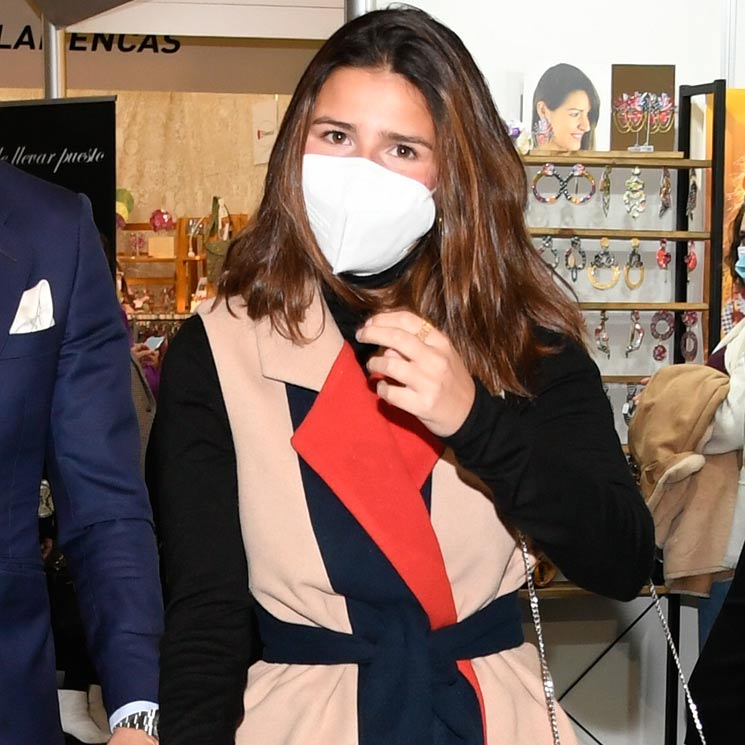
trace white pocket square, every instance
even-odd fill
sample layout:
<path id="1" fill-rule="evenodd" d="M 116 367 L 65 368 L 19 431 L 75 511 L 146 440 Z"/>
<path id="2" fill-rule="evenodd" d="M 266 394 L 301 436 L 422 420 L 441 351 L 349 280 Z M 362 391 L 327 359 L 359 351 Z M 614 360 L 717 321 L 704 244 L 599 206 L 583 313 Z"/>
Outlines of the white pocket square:
<path id="1" fill-rule="evenodd" d="M 11 335 L 18 334 L 23 334 L 41 331 L 53 327 L 55 323 L 53 313 L 53 304 L 50 286 L 48 280 L 42 279 L 35 287 L 25 290 L 22 296 L 14 319 L 9 332 Z"/>

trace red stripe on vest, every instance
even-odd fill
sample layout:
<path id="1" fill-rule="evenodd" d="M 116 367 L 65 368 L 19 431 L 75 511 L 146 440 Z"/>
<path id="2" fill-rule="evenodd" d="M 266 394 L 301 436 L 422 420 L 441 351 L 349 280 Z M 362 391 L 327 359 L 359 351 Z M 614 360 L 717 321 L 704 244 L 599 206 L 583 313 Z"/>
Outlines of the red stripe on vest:
<path id="1" fill-rule="evenodd" d="M 454 601 L 442 553 L 420 490 L 442 453 L 443 444 L 414 417 L 381 401 L 372 389 L 349 344 L 345 343 L 310 411 L 291 439 L 295 450 L 326 483 L 380 548 L 427 613 L 432 630 L 458 622 Z M 482 712 L 482 722 L 485 726 L 483 697 L 470 661 L 458 661 L 458 668 L 475 690 Z"/>

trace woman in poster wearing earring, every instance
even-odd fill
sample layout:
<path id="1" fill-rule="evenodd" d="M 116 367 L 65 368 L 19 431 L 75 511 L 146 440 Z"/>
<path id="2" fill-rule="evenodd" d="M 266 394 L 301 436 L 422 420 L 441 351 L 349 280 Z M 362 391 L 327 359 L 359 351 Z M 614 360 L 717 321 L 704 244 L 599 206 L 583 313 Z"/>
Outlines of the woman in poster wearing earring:
<path id="1" fill-rule="evenodd" d="M 533 133 L 536 149 L 559 152 L 583 150 L 590 150 L 594 148 L 594 133 L 599 117 L 600 100 L 594 85 L 587 75 L 578 68 L 566 63 L 560 63 L 546 70 L 537 83 L 533 98 L 532 121 Z"/>
<path id="2" fill-rule="evenodd" d="M 523 641 L 517 592 L 526 578 L 517 530 L 524 532 L 577 584 L 620 599 L 634 598 L 652 568 L 653 524 L 626 464 L 597 368 L 584 347 L 582 316 L 535 251 L 524 222 L 526 175 L 480 71 L 457 35 L 418 9 L 390 9 L 367 13 L 341 27 L 321 48 L 298 83 L 270 157 L 264 196 L 255 218 L 229 249 L 218 294 L 182 325 L 164 361 L 158 409 L 148 455 L 148 473 L 162 549 L 167 611 L 161 654 L 161 735 L 164 745 L 542 745 L 554 742 L 537 650 Z M 563 745 L 577 743 L 570 722 L 557 704 L 554 721 Z M 262 648 L 252 645 L 252 606 L 258 619 Z"/>

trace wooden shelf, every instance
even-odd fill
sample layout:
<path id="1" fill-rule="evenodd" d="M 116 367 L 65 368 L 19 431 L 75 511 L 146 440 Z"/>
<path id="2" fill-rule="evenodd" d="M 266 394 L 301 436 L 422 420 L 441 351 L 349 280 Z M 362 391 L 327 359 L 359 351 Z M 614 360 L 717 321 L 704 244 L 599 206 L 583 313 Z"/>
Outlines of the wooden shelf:
<path id="1" fill-rule="evenodd" d="M 136 312 L 129 317 L 136 322 L 159 321 L 182 321 L 188 319 L 193 314 L 189 313 L 165 312 Z"/>
<path id="2" fill-rule="evenodd" d="M 647 169 L 668 167 L 673 169 L 710 168 L 712 164 L 711 160 L 688 159 L 681 157 L 666 156 L 660 153 L 641 154 L 637 153 L 632 153 L 628 155 L 622 153 L 584 152 L 579 151 L 574 154 L 564 154 L 558 153 L 530 154 L 522 156 L 523 164 L 541 167 L 547 163 L 558 165 L 572 166 L 579 163 L 592 167 L 601 167 L 608 166 L 622 168 L 634 168 Z"/>
<path id="3" fill-rule="evenodd" d="M 153 228 L 149 222 L 144 222 L 136 223 L 133 222 L 124 224 L 121 229 L 127 231 L 135 231 L 154 232 Z"/>
<path id="4" fill-rule="evenodd" d="M 191 299 L 201 277 L 208 276 L 207 255 L 203 247 L 203 238 L 199 245 L 192 245 L 193 250 L 201 252 L 196 255 L 188 256 L 191 242 L 189 231 L 190 221 L 195 219 L 202 220 L 205 226 L 210 224 L 210 216 L 197 216 L 192 218 L 186 217 L 178 218 L 176 225 L 176 260 L 175 264 L 176 280 L 176 306 L 177 312 L 182 313 L 186 312 L 190 306 Z M 248 213 L 235 213 L 230 215 L 233 237 L 248 223 Z"/>
<path id="5" fill-rule="evenodd" d="M 710 233 L 701 231 L 680 231 L 616 229 L 579 228 L 565 227 L 529 227 L 530 236 L 538 237 L 547 236 L 558 238 L 569 238 L 576 237 L 590 239 L 600 239 L 604 237 L 611 239 L 630 239 L 636 237 L 641 241 L 666 239 L 672 241 L 705 241 L 710 239 Z"/>
<path id="6" fill-rule="evenodd" d="M 704 312 L 709 310 L 708 303 L 680 302 L 640 302 L 636 303 L 630 302 L 580 302 L 579 305 L 582 310 L 593 310 L 630 311 L 634 310 L 643 311 L 669 310 L 674 311 L 699 311 Z"/>
<path id="7" fill-rule="evenodd" d="M 648 375 L 605 375 L 601 376 L 604 383 L 617 384 L 640 384 L 642 380 L 648 379 L 652 375 L 651 371 Z"/>
<path id="8" fill-rule="evenodd" d="M 174 262 L 176 257 L 175 256 L 169 257 L 136 256 L 117 255 L 116 260 L 121 263 L 147 263 L 170 262 Z"/>
<path id="9" fill-rule="evenodd" d="M 538 596 L 541 600 L 560 599 L 575 597 L 594 597 L 596 594 L 579 587 L 572 583 L 564 580 L 555 581 L 549 586 L 542 588 L 536 588 Z M 667 595 L 669 590 L 664 586 L 656 585 L 655 590 L 658 595 Z M 638 597 L 649 597 L 650 593 L 649 589 L 646 585 L 638 594 Z M 524 588 L 519 590 L 519 595 L 521 599 L 528 599 L 528 590 Z"/>
<path id="10" fill-rule="evenodd" d="M 173 285 L 173 275 L 169 276 L 162 276 L 154 277 L 150 276 L 146 277 L 136 277 L 128 276 L 126 279 L 127 285 Z"/>

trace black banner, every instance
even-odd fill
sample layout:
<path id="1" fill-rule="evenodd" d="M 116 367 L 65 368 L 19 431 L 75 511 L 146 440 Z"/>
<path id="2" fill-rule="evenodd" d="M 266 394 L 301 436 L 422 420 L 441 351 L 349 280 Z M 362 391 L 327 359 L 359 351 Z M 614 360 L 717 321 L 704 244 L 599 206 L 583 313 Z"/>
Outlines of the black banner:
<path id="1" fill-rule="evenodd" d="M 92 204 L 94 219 L 100 232 L 113 274 L 115 265 L 115 202 L 116 180 L 115 97 L 94 97 L 0 102 L 0 159 L 48 181 L 87 195 Z"/>

